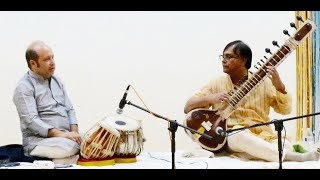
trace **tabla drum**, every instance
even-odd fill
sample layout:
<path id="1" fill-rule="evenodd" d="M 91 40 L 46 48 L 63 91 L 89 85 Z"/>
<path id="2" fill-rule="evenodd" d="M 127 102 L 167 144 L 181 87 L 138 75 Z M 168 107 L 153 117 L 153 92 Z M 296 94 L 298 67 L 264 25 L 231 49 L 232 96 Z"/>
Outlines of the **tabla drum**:
<path id="1" fill-rule="evenodd" d="M 142 152 L 144 140 L 143 133 L 140 121 L 133 119 L 123 115 L 118 115 L 120 116 L 107 117 L 109 118 L 104 119 L 104 121 L 114 128 L 119 131 L 120 135 L 120 139 L 115 152 L 115 159 L 116 163 L 125 163 L 136 162 L 136 156 L 137 156 Z"/>
<path id="2" fill-rule="evenodd" d="M 80 157 L 77 164 L 81 165 L 90 166 L 98 166 L 111 165 L 115 164 L 114 154 L 117 148 L 120 138 L 120 133 L 114 128 L 104 121 L 102 120 L 97 123 L 89 130 L 86 133 L 83 138 L 80 148 Z"/>

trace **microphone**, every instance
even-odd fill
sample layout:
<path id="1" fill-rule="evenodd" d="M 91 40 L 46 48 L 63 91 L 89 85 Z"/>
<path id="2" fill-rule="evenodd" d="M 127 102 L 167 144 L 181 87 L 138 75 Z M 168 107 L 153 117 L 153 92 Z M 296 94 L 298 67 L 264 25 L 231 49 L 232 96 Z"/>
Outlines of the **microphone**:
<path id="1" fill-rule="evenodd" d="M 216 134 L 217 134 L 223 137 L 226 137 L 227 134 L 226 133 L 223 129 L 222 127 L 218 126 L 215 130 Z"/>
<path id="2" fill-rule="evenodd" d="M 118 113 L 116 114 L 122 114 L 123 113 L 123 109 L 125 105 L 127 102 L 126 100 L 127 94 L 129 90 L 130 85 L 128 85 L 124 94 L 123 97 L 119 103 L 119 107 L 116 112 Z"/>

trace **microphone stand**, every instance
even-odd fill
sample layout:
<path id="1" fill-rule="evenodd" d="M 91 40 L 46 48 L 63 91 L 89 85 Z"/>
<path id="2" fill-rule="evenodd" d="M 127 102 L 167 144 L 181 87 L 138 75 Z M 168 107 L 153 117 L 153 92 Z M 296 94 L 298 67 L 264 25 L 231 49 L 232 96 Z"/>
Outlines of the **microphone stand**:
<path id="1" fill-rule="evenodd" d="M 278 139 L 278 143 L 279 161 L 279 169 L 282 169 L 282 157 L 283 153 L 281 136 L 281 132 L 283 128 L 283 122 L 286 121 L 298 119 L 311 116 L 319 115 L 320 113 L 320 112 L 316 112 L 318 113 L 315 113 L 299 116 L 283 119 L 274 119 L 269 122 L 265 123 L 260 123 L 250 126 L 234 129 L 230 129 L 225 131 L 225 133 L 228 137 L 228 133 L 232 133 L 231 132 L 243 130 L 255 127 L 257 127 L 272 124 L 276 125 L 275 126 L 275 130 L 277 131 Z"/>
<path id="2" fill-rule="evenodd" d="M 137 105 L 129 101 L 124 100 L 126 101 L 125 103 L 127 104 L 135 107 L 151 114 L 157 117 L 165 120 L 169 122 L 169 124 L 170 124 L 168 129 L 171 133 L 171 145 L 172 163 L 172 169 L 175 169 L 175 133 L 178 127 L 179 126 L 189 130 L 190 131 L 198 134 L 205 137 L 206 138 L 212 140 L 213 138 L 213 137 L 206 134 L 204 134 L 193 129 L 180 124 L 175 120 L 171 120 L 158 114 L 152 112 Z"/>

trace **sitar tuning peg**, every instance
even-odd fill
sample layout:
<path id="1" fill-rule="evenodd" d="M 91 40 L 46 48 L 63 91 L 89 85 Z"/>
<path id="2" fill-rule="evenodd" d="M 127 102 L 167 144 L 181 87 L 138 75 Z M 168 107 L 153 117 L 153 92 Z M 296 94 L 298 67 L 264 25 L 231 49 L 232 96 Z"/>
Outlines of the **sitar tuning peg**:
<path id="1" fill-rule="evenodd" d="M 260 60 L 262 63 L 266 63 L 261 59 Z"/>
<path id="2" fill-rule="evenodd" d="M 263 57 L 267 60 L 269 59 L 265 56 Z"/>
<path id="3" fill-rule="evenodd" d="M 269 48 L 266 48 L 265 51 L 266 52 L 272 55 L 272 54 Z"/>
<path id="4" fill-rule="evenodd" d="M 260 66 L 262 66 L 260 62 L 258 62 L 256 63 Z"/>
<path id="5" fill-rule="evenodd" d="M 255 68 L 259 70 L 259 69 L 255 64 L 254 66 Z"/>
<path id="6" fill-rule="evenodd" d="M 253 72 L 250 71 L 249 72 L 252 76 Z"/>
<path id="7" fill-rule="evenodd" d="M 280 48 L 277 42 L 278 41 L 272 41 L 272 43 L 275 47 L 276 46 Z"/>
<path id="8" fill-rule="evenodd" d="M 291 22 L 290 25 L 292 27 L 296 29 L 297 31 L 297 28 L 295 24 L 296 23 Z"/>
<path id="9" fill-rule="evenodd" d="M 284 34 L 289 36 L 290 37 L 291 37 L 287 30 L 283 30 L 283 32 Z"/>
<path id="10" fill-rule="evenodd" d="M 297 16 L 297 20 L 298 20 L 302 22 L 304 22 L 301 16 Z"/>

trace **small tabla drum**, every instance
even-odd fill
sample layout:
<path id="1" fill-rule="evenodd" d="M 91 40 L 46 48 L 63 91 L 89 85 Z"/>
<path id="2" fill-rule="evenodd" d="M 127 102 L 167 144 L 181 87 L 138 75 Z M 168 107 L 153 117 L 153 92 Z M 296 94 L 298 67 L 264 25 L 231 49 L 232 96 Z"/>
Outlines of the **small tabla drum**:
<path id="1" fill-rule="evenodd" d="M 87 166 L 98 166 L 111 165 L 115 164 L 114 154 L 117 148 L 120 138 L 120 133 L 114 128 L 107 123 L 102 120 L 97 123 L 91 129 L 87 131 L 83 138 L 83 142 L 81 143 L 80 150 L 80 157 L 77 164 Z"/>
<path id="2" fill-rule="evenodd" d="M 136 156 L 137 156 L 142 152 L 144 140 L 143 133 L 141 126 L 140 121 L 133 119 L 123 115 L 119 115 L 119 116 L 110 117 L 103 120 L 111 126 L 119 131 L 120 135 L 120 139 L 115 152 L 115 159 L 116 163 L 127 163 L 136 162 Z"/>

